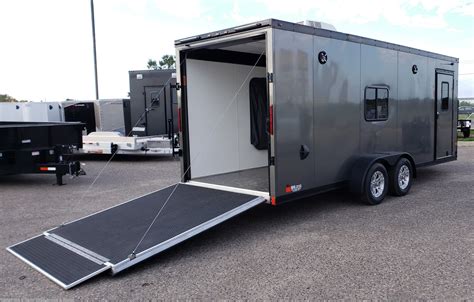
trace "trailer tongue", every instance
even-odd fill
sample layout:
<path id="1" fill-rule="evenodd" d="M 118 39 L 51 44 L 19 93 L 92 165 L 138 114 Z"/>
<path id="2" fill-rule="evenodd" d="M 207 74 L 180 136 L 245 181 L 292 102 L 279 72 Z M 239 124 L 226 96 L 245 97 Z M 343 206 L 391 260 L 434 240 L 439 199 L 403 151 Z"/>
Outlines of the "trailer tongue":
<path id="1" fill-rule="evenodd" d="M 67 290 L 107 270 L 114 274 L 119 272 L 208 229 L 265 201 L 265 197 L 233 192 L 184 183 L 180 183 L 66 224 L 8 248 L 10 252 Z M 155 219 L 162 206 L 163 209 L 159 217 Z"/>

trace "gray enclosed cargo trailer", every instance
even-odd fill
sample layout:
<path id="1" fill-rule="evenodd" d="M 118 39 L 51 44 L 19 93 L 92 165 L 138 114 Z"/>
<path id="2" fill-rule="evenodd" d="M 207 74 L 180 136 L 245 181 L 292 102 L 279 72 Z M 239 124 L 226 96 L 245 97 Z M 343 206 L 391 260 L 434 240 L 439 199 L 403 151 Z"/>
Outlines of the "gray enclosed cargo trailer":
<path id="1" fill-rule="evenodd" d="M 389 185 L 399 192 L 398 178 L 409 186 L 418 166 L 434 164 L 456 159 L 456 130 L 458 59 L 425 51 L 352 35 L 276 20 L 267 20 L 255 23 L 176 41 L 178 70 L 177 77 L 182 88 L 178 93 L 179 108 L 182 119 L 181 135 L 183 152 L 182 170 L 186 181 L 197 180 L 231 187 L 251 182 L 261 184 L 259 191 L 269 192 L 273 204 L 346 185 L 360 195 L 370 190 L 365 181 L 373 176 L 382 194 L 376 198 L 365 196 L 371 204 L 382 201 Z M 251 145 L 251 126 L 249 110 L 248 83 L 255 78 L 266 78 L 263 89 L 267 91 L 266 105 L 269 113 L 260 117 L 260 122 L 266 123 L 267 133 L 259 135 L 268 141 L 267 150 L 259 150 Z M 206 134 L 219 117 L 226 121 L 217 127 L 212 137 Z M 401 158 L 406 158 L 401 175 L 397 174 Z M 368 173 L 375 163 L 380 163 L 376 173 Z M 253 182 L 248 178 L 250 169 L 263 171 L 252 174 Z M 244 81 L 244 88 L 233 98 L 234 94 Z M 209 143 L 213 140 L 219 142 L 219 149 Z M 234 183 L 230 174 L 236 176 Z"/>
<path id="2" fill-rule="evenodd" d="M 9 247 L 9 251 L 63 287 L 70 288 L 106 270 L 116 273 L 210 228 L 263 202 L 275 204 L 346 185 L 370 204 L 381 203 L 388 191 L 399 196 L 408 193 L 417 167 L 456 160 L 457 69 L 458 59 L 402 46 L 317 28 L 272 19 L 176 41 L 180 137 L 183 148 L 182 166 L 183 182 L 56 228 L 34 238 Z"/>

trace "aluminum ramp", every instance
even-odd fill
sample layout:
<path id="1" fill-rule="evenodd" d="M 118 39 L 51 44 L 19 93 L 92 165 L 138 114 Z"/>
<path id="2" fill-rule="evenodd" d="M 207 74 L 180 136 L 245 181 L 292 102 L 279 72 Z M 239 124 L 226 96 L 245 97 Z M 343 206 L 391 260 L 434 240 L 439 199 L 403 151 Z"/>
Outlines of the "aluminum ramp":
<path id="1" fill-rule="evenodd" d="M 114 207 L 66 224 L 46 232 L 41 235 L 7 248 L 12 253 L 65 289 L 75 286 L 105 271 L 110 271 L 113 275 L 212 227 L 261 203 L 265 202 L 265 198 L 261 196 L 238 193 L 188 184 L 180 183 L 135 199 Z M 175 188 L 174 192 L 161 213 L 132 256 L 132 253 L 170 194 Z"/>

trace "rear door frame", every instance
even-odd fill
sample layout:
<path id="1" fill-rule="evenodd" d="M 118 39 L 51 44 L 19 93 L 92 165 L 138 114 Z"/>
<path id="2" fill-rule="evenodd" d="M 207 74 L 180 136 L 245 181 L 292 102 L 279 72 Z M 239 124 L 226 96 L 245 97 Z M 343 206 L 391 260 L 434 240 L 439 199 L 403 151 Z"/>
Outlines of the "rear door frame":
<path id="1" fill-rule="evenodd" d="M 189 150 L 188 125 L 187 119 L 188 114 L 187 110 L 186 71 L 186 51 L 193 49 L 201 48 L 212 45 L 263 35 L 265 35 L 266 49 L 266 64 L 269 113 L 274 103 L 274 91 L 273 82 L 270 75 L 273 74 L 273 40 L 272 38 L 273 32 L 272 28 L 258 28 L 260 29 L 251 30 L 217 38 L 203 41 L 198 41 L 183 45 L 176 45 L 176 79 L 179 89 L 177 89 L 179 135 L 180 145 L 182 149 L 181 164 L 181 181 L 186 182 L 191 180 L 192 169 L 189 165 L 191 161 Z M 270 196 L 275 196 L 275 168 L 273 159 L 275 155 L 275 144 L 273 135 L 269 135 L 268 165 L 269 185 L 269 192 Z"/>

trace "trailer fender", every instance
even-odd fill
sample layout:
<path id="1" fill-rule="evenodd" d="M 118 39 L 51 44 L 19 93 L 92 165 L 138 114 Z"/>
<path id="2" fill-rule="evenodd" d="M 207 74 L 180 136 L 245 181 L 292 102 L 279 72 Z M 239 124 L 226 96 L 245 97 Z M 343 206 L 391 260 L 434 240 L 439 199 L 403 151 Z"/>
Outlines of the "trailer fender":
<path id="1" fill-rule="evenodd" d="M 360 156 L 355 160 L 351 172 L 351 177 L 349 181 L 350 189 L 351 193 L 362 194 L 364 189 L 364 184 L 367 173 L 370 167 L 375 163 L 382 163 L 388 170 L 396 165 L 399 159 L 403 157 L 408 159 L 411 163 L 413 168 L 413 177 L 416 177 L 416 168 L 415 163 L 412 156 L 408 153 L 387 153 L 383 154 L 368 154 Z"/>

